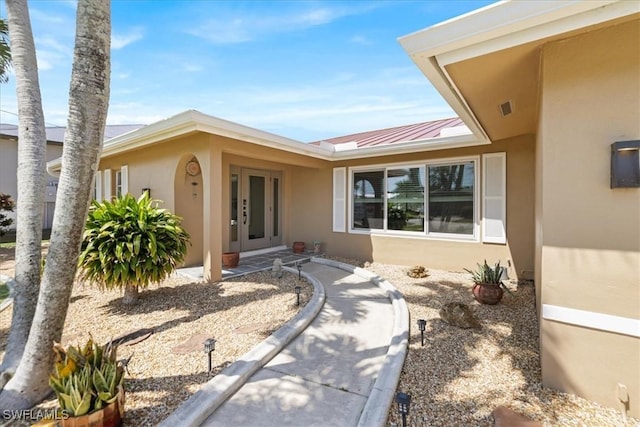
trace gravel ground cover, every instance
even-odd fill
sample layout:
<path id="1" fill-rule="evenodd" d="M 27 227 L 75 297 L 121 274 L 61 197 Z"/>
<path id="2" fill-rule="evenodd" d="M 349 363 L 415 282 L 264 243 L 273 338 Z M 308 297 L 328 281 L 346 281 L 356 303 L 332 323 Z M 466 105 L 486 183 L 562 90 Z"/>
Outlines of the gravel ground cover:
<path id="1" fill-rule="evenodd" d="M 139 304 L 131 307 L 123 305 L 119 291 L 102 291 L 90 286 L 77 284 L 74 290 L 62 340 L 63 344 L 84 344 L 90 332 L 97 341 L 101 342 L 143 329 L 150 329 L 154 332 L 146 339 L 133 345 L 124 345 L 119 348 L 118 358 L 131 358 L 125 381 L 126 394 L 125 421 L 126 426 L 152 426 L 165 418 L 209 379 L 255 346 L 297 313 L 312 296 L 312 286 L 302 281 L 301 307 L 297 307 L 293 288 L 300 283 L 296 275 L 285 272 L 283 279 L 273 279 L 270 272 L 262 272 L 218 283 L 195 283 L 189 279 L 176 275 L 161 284 L 141 292 Z M 11 308 L 0 313 L 0 359 L 3 355 L 11 317 Z M 213 373 L 209 374 L 202 343 L 206 337 L 216 337 L 216 348 L 212 355 Z M 38 409 L 56 407 L 55 398 L 38 405 Z M 15 421 L 12 426 L 30 425 Z"/>
<path id="2" fill-rule="evenodd" d="M 542 388 L 539 358 L 538 325 L 535 307 L 534 286 L 532 282 L 508 282 L 512 294 L 506 293 L 499 305 L 491 306 L 476 303 L 471 292 L 472 284 L 468 273 L 428 270 L 430 276 L 420 279 L 407 277 L 408 267 L 394 266 L 373 263 L 364 266 L 393 283 L 403 294 L 410 310 L 410 346 L 397 390 L 412 395 L 411 411 L 407 421 L 408 426 L 493 426 L 492 411 L 501 404 L 547 426 L 587 426 L 591 427 L 620 426 L 640 426 L 638 419 L 624 419 L 619 412 L 574 396 Z M 439 309 L 448 302 L 461 302 L 471 307 L 482 326 L 481 330 L 463 329 L 447 324 L 440 319 Z M 392 426 L 403 425 L 394 405 L 390 410 L 388 424 Z M 421 346 L 420 332 L 416 325 L 417 319 L 426 319 L 425 346 Z"/>
<path id="3" fill-rule="evenodd" d="M 398 389 L 412 395 L 411 413 L 408 418 L 408 426 L 493 426 L 491 411 L 501 404 L 549 426 L 640 426 L 639 420 L 625 419 L 615 411 L 577 397 L 543 388 L 540 383 L 538 333 L 533 283 L 508 283 L 513 295 L 507 294 L 497 306 L 484 306 L 474 301 L 468 273 L 429 270 L 426 278 L 414 279 L 407 276 L 408 267 L 374 264 L 363 265 L 389 281 L 403 293 L 411 314 L 410 346 Z M 210 378 L 201 342 L 204 336 L 214 336 L 218 341 L 213 357 L 214 375 L 257 344 L 297 312 L 293 288 L 297 282 L 297 275 L 286 274 L 283 280 L 274 280 L 267 271 L 220 283 L 202 284 L 177 276 L 143 292 L 138 306 L 127 307 L 120 304 L 120 292 L 103 292 L 91 287 L 78 285 L 74 291 L 62 343 L 84 342 L 89 331 L 98 340 L 103 341 L 141 329 L 153 329 L 154 333 L 148 338 L 134 345 L 120 347 L 120 357 L 132 357 L 126 382 L 127 394 L 125 421 L 127 426 L 151 426 L 162 420 Z M 438 311 L 444 304 L 455 301 L 469 304 L 482 326 L 481 330 L 463 330 L 441 322 Z M 3 354 L 11 314 L 10 308 L 0 313 L 0 358 Z M 421 346 L 420 333 L 415 325 L 418 318 L 426 319 L 425 347 Z M 401 422 L 394 406 L 389 413 L 388 426 L 400 426 Z M 9 256 L 0 260 L 0 272 L 10 275 L 12 268 Z M 303 281 L 302 304 L 311 298 L 312 287 Z M 334 258 L 340 261 L 362 266 L 357 260 Z M 49 400 L 38 407 L 54 407 L 55 401 Z"/>

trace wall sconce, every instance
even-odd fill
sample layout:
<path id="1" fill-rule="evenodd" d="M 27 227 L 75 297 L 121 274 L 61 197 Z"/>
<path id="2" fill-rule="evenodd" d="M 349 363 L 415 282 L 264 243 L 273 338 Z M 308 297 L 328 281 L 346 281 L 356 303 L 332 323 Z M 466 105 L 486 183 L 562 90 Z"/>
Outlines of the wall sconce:
<path id="1" fill-rule="evenodd" d="M 631 141 L 621 141 L 611 144 L 611 188 L 631 188 L 640 187 L 640 140 L 633 140 Z"/>
<path id="2" fill-rule="evenodd" d="M 192 191 L 192 195 L 193 199 L 197 199 L 197 187 L 198 183 L 196 182 L 191 182 L 193 190 Z"/>
<path id="3" fill-rule="evenodd" d="M 147 193 L 147 195 L 150 199 L 151 197 L 151 189 L 149 188 L 142 188 L 142 194 Z"/>

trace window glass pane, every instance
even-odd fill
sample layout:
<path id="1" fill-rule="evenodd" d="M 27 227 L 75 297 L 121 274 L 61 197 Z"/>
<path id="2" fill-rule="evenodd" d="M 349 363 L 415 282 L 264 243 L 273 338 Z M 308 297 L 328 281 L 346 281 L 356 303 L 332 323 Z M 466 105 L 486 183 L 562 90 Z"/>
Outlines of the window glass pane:
<path id="1" fill-rule="evenodd" d="M 249 175 L 249 225 L 248 230 L 249 236 L 249 240 L 260 239 L 265 237 L 265 180 L 264 176 L 259 176 Z"/>
<path id="2" fill-rule="evenodd" d="M 353 228 L 366 229 L 383 229 L 384 207 L 384 170 L 377 171 L 355 172 L 353 178 L 353 220 L 352 224 Z"/>
<path id="3" fill-rule="evenodd" d="M 387 229 L 392 230 L 419 231 L 424 231 L 424 196 L 425 188 L 424 183 L 425 167 L 415 167 L 417 168 L 389 169 L 387 172 Z"/>
<path id="4" fill-rule="evenodd" d="M 274 178 L 273 181 L 273 236 L 278 236 L 279 234 L 279 182 L 278 178 Z"/>
<path id="5" fill-rule="evenodd" d="M 429 233 L 447 233 L 463 235 L 473 235 L 474 229 L 474 172 L 475 166 L 473 161 L 448 165 L 428 166 L 429 188 L 428 201 Z"/>
<path id="6" fill-rule="evenodd" d="M 116 171 L 115 179 L 116 183 L 116 197 L 120 197 L 122 194 L 122 183 L 121 176 L 122 178 L 121 171 Z"/>

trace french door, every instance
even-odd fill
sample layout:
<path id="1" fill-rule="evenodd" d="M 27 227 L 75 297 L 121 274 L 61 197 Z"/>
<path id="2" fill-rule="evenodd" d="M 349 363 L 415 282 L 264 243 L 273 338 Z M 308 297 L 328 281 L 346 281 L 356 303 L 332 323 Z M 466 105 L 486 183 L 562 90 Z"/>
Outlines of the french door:
<path id="1" fill-rule="evenodd" d="M 241 251 L 255 250 L 280 245 L 282 241 L 281 232 L 281 226 L 282 180 L 280 172 L 251 169 L 240 169 L 232 168 L 231 187 L 231 247 Z"/>

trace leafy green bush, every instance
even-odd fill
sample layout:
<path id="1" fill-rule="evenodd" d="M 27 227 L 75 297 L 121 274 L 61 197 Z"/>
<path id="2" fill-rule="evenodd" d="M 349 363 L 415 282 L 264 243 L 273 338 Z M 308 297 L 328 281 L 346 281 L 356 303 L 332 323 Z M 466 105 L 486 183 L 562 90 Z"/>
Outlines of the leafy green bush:
<path id="1" fill-rule="evenodd" d="M 81 278 L 106 289 L 125 288 L 124 303 L 130 304 L 136 301 L 139 287 L 145 288 L 151 283 L 156 283 L 168 277 L 184 259 L 190 236 L 181 226 L 181 218 L 165 209 L 158 208 L 145 192 L 138 200 L 128 194 L 111 202 L 93 203 L 90 209 L 85 229 L 79 262 Z"/>
<path id="2" fill-rule="evenodd" d="M 0 192 L 0 236 L 4 235 L 6 231 L 6 227 L 7 227 L 13 223 L 13 219 L 7 217 L 3 212 L 11 212 L 14 210 L 15 204 L 11 198 L 11 196 Z"/>

